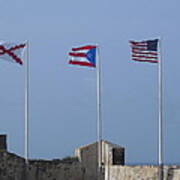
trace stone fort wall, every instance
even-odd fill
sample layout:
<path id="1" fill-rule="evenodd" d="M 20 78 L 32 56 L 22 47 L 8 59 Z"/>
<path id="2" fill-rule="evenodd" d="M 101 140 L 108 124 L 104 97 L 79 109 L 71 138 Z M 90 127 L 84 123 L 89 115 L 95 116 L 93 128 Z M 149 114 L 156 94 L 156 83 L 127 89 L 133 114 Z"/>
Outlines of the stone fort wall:
<path id="1" fill-rule="evenodd" d="M 85 169 L 84 169 L 78 161 L 74 159 L 70 160 L 54 160 L 50 161 L 40 160 L 30 160 L 28 165 L 26 165 L 25 161 L 23 158 L 19 157 L 14 154 L 6 152 L 0 152 L 0 180 L 82 180 L 86 178 L 90 180 L 86 175 Z"/>
<path id="2" fill-rule="evenodd" d="M 83 167 L 81 163 L 75 158 L 69 158 L 62 160 L 58 160 L 60 159 L 50 161 L 40 160 L 30 160 L 27 167 L 24 159 L 14 154 L 2 151 L 0 153 L 0 180 L 97 180 L 96 176 L 93 175 L 93 172 L 89 171 L 87 168 Z M 109 166 L 105 166 L 104 169 L 105 174 L 101 176 L 101 180 L 158 180 L 158 166 L 127 166 L 111 165 Z M 164 166 L 164 180 L 180 180 L 180 166 Z"/>
<path id="3" fill-rule="evenodd" d="M 26 166 L 24 159 L 14 154 L 6 152 L 0 152 L 0 180 L 99 180 L 90 172 L 86 168 L 81 165 L 81 163 L 74 158 L 70 158 L 62 160 L 54 160 L 50 161 L 40 160 L 30 160 L 28 166 Z M 105 166 L 104 173 L 101 178 L 101 180 L 158 180 L 158 166 L 124 166 L 113 165 L 109 166 Z M 180 180 L 180 166 L 164 166 L 164 180 Z"/>
<path id="4" fill-rule="evenodd" d="M 105 146 L 104 151 L 105 151 L 104 156 L 107 154 L 108 157 L 104 157 L 104 161 L 103 168 L 101 175 L 97 179 L 97 173 L 96 168 L 92 168 L 97 165 L 96 156 L 97 153 L 96 150 L 97 143 L 92 144 L 79 148 L 76 152 L 78 156 L 61 159 L 49 160 L 29 160 L 29 164 L 26 164 L 24 158 L 18 156 L 14 154 L 7 151 L 6 139 L 4 135 L 2 139 L 0 134 L 0 180 L 158 180 L 158 174 L 159 170 L 158 166 L 130 166 L 124 165 L 124 158 L 120 157 L 124 154 L 124 149 L 112 144 L 108 142 L 104 142 Z M 164 180 L 180 180 L 180 166 L 164 166 Z M 118 162 L 113 158 L 114 154 L 115 152 L 115 157 L 121 155 L 117 158 Z"/>
<path id="5" fill-rule="evenodd" d="M 106 167 L 105 176 L 105 180 L 159 180 L 158 175 L 159 170 L 158 166 L 140 166 L 136 165 L 138 166 L 114 166 Z M 164 166 L 164 180 L 180 180 L 180 166 Z"/>

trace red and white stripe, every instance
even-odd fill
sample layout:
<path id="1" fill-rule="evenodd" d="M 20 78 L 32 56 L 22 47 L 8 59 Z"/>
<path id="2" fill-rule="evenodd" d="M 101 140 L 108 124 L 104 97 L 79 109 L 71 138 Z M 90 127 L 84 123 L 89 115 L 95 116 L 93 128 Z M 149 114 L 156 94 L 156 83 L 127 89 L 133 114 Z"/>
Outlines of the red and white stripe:
<path id="1" fill-rule="evenodd" d="M 83 46 L 76 48 L 72 48 L 71 52 L 69 54 L 69 64 L 77 65 L 86 66 L 93 67 L 95 66 L 91 64 L 93 63 L 90 63 L 86 57 L 86 54 L 90 49 L 95 48 L 96 48 L 96 46 L 88 45 L 87 46 Z"/>
<path id="2" fill-rule="evenodd" d="M 131 50 L 132 56 L 132 60 L 136 61 L 145 62 L 158 63 L 158 53 L 155 51 L 151 51 L 147 49 L 148 44 L 147 43 L 146 41 L 139 42 L 131 41 L 130 40 L 130 45 L 132 49 Z"/>

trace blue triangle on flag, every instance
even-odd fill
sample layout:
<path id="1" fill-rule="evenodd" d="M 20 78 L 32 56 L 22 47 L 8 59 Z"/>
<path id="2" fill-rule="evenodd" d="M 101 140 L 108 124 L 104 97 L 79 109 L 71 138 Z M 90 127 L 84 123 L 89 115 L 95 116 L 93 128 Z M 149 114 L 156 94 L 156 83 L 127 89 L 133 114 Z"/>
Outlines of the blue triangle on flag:
<path id="1" fill-rule="evenodd" d="M 95 66 L 96 66 L 96 48 L 93 48 L 89 50 L 86 55 L 87 58 L 90 62 L 92 64 Z"/>

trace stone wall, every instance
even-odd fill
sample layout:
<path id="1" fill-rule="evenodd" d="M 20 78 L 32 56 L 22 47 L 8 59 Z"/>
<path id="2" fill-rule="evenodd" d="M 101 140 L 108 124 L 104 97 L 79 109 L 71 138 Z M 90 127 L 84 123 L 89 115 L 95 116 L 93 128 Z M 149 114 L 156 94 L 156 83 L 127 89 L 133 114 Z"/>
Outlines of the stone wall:
<path id="1" fill-rule="evenodd" d="M 1 149 L 0 154 L 0 180 L 24 180 L 25 178 L 25 172 L 24 159 L 20 157 L 10 153 L 5 152 L 7 151 L 2 151 Z"/>
<path id="2" fill-rule="evenodd" d="M 158 180 L 158 174 L 159 170 L 158 166 L 106 166 L 105 169 L 105 180 Z M 178 166 L 165 166 L 164 169 L 164 180 L 180 180 L 180 167 Z"/>
<path id="3" fill-rule="evenodd" d="M 97 171 L 98 164 L 97 157 L 97 143 L 95 143 L 78 148 L 75 153 L 76 157 L 70 157 L 62 159 L 48 160 L 29 160 L 27 165 L 25 162 L 24 158 L 18 156 L 7 151 L 6 136 L 1 134 L 0 139 L 0 180 L 158 180 L 158 176 L 159 170 L 158 166 L 123 166 L 124 162 L 124 148 L 110 143 L 106 141 L 103 141 L 102 146 L 102 158 L 103 166 L 102 171 L 99 177 L 98 179 L 96 174 L 100 174 Z M 164 180 L 180 180 L 180 166 L 164 166 Z"/>
<path id="4" fill-rule="evenodd" d="M 24 159 L 14 154 L 0 150 L 0 180 L 97 180 L 97 178 L 93 175 L 91 170 L 83 166 L 81 162 L 79 162 L 77 158 L 73 157 L 67 158 L 62 160 L 58 159 L 54 160 L 30 160 L 27 167 Z M 112 165 L 108 165 L 104 167 L 105 176 L 100 177 L 103 180 L 158 180 L 158 166 L 126 166 Z M 180 166 L 164 166 L 164 180 L 180 180 Z"/>
<path id="5" fill-rule="evenodd" d="M 78 157 L 79 160 L 82 165 L 85 169 L 88 174 L 88 177 L 91 177 L 91 179 L 95 180 L 98 174 L 99 176 L 99 172 L 98 170 L 97 172 L 98 166 L 98 146 L 99 146 L 98 142 L 96 142 L 94 143 L 80 147 L 75 150 L 75 156 Z M 120 145 L 113 144 L 107 141 L 103 140 L 101 141 L 102 149 L 102 158 L 101 162 L 102 166 L 111 165 L 115 164 L 122 165 L 124 164 L 124 159 L 125 153 L 124 155 L 125 150 L 124 148 L 119 146 Z M 103 178 L 104 180 L 104 167 L 103 170 L 101 174 L 100 175 L 103 176 L 102 180 Z"/>
<path id="6" fill-rule="evenodd" d="M 82 147 L 84 148 L 79 148 L 75 150 L 75 157 L 76 155 L 79 159 L 79 160 L 83 167 L 85 167 L 86 171 L 87 171 L 88 175 L 91 179 L 91 180 L 96 178 L 97 176 L 97 172 L 98 174 L 97 169 L 98 165 L 97 156 L 97 145 L 99 144 L 95 143 L 93 144 L 92 144 L 89 146 L 84 147 L 86 148 Z"/>
<path id="7" fill-rule="evenodd" d="M 81 164 L 77 159 L 78 158 L 70 158 L 62 160 L 59 159 L 50 161 L 40 160 L 30 160 L 28 166 L 26 166 L 25 161 L 24 159 L 11 153 L 9 153 L 5 151 L 0 151 L 0 180 L 83 180 L 87 179 L 88 180 L 92 180 L 91 176 L 90 178 L 88 172 Z"/>
<path id="8" fill-rule="evenodd" d="M 27 173 L 27 177 L 26 180 L 82 180 L 86 177 L 86 173 L 84 170 L 84 169 L 79 162 L 62 162 L 58 160 L 52 161 L 39 161 L 35 160 L 37 161 L 30 161 Z"/>

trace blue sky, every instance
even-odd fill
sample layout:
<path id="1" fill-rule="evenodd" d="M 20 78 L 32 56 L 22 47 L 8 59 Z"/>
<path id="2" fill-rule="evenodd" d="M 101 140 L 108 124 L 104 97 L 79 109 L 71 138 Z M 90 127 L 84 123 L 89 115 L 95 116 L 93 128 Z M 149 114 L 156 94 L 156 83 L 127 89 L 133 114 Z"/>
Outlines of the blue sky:
<path id="1" fill-rule="evenodd" d="M 73 148 L 96 141 L 96 74 L 94 69 L 78 67 L 68 65 L 68 59 L 67 54 L 71 47 L 89 43 L 99 44 L 102 67 L 102 100 L 103 122 L 103 138 L 126 148 L 126 163 L 157 163 L 158 145 L 158 109 L 157 64 L 135 63 L 130 60 L 130 49 L 128 41 L 132 39 L 138 40 L 152 38 L 162 37 L 162 43 L 164 103 L 164 146 L 166 163 L 180 163 L 179 156 L 180 147 L 179 143 L 180 129 L 179 117 L 180 99 L 179 93 L 180 89 L 179 82 L 180 73 L 179 68 L 180 64 L 179 43 L 180 22 L 178 21 L 180 1 L 176 0 L 167 1 L 159 0 L 149 0 L 124 1 L 114 0 L 110 1 L 94 0 L 89 1 L 79 0 L 73 1 L 67 0 L 39 1 L 7 0 L 1 2 L 0 23 L 0 36 L 2 40 L 20 42 L 28 39 L 30 43 L 30 158 L 60 158 L 73 154 Z M 1 86 L 0 101 L 1 113 L 0 124 L 0 133 L 8 133 L 8 143 L 10 151 L 23 156 L 24 149 L 24 67 L 1 60 L 0 65 L 0 82 Z"/>

